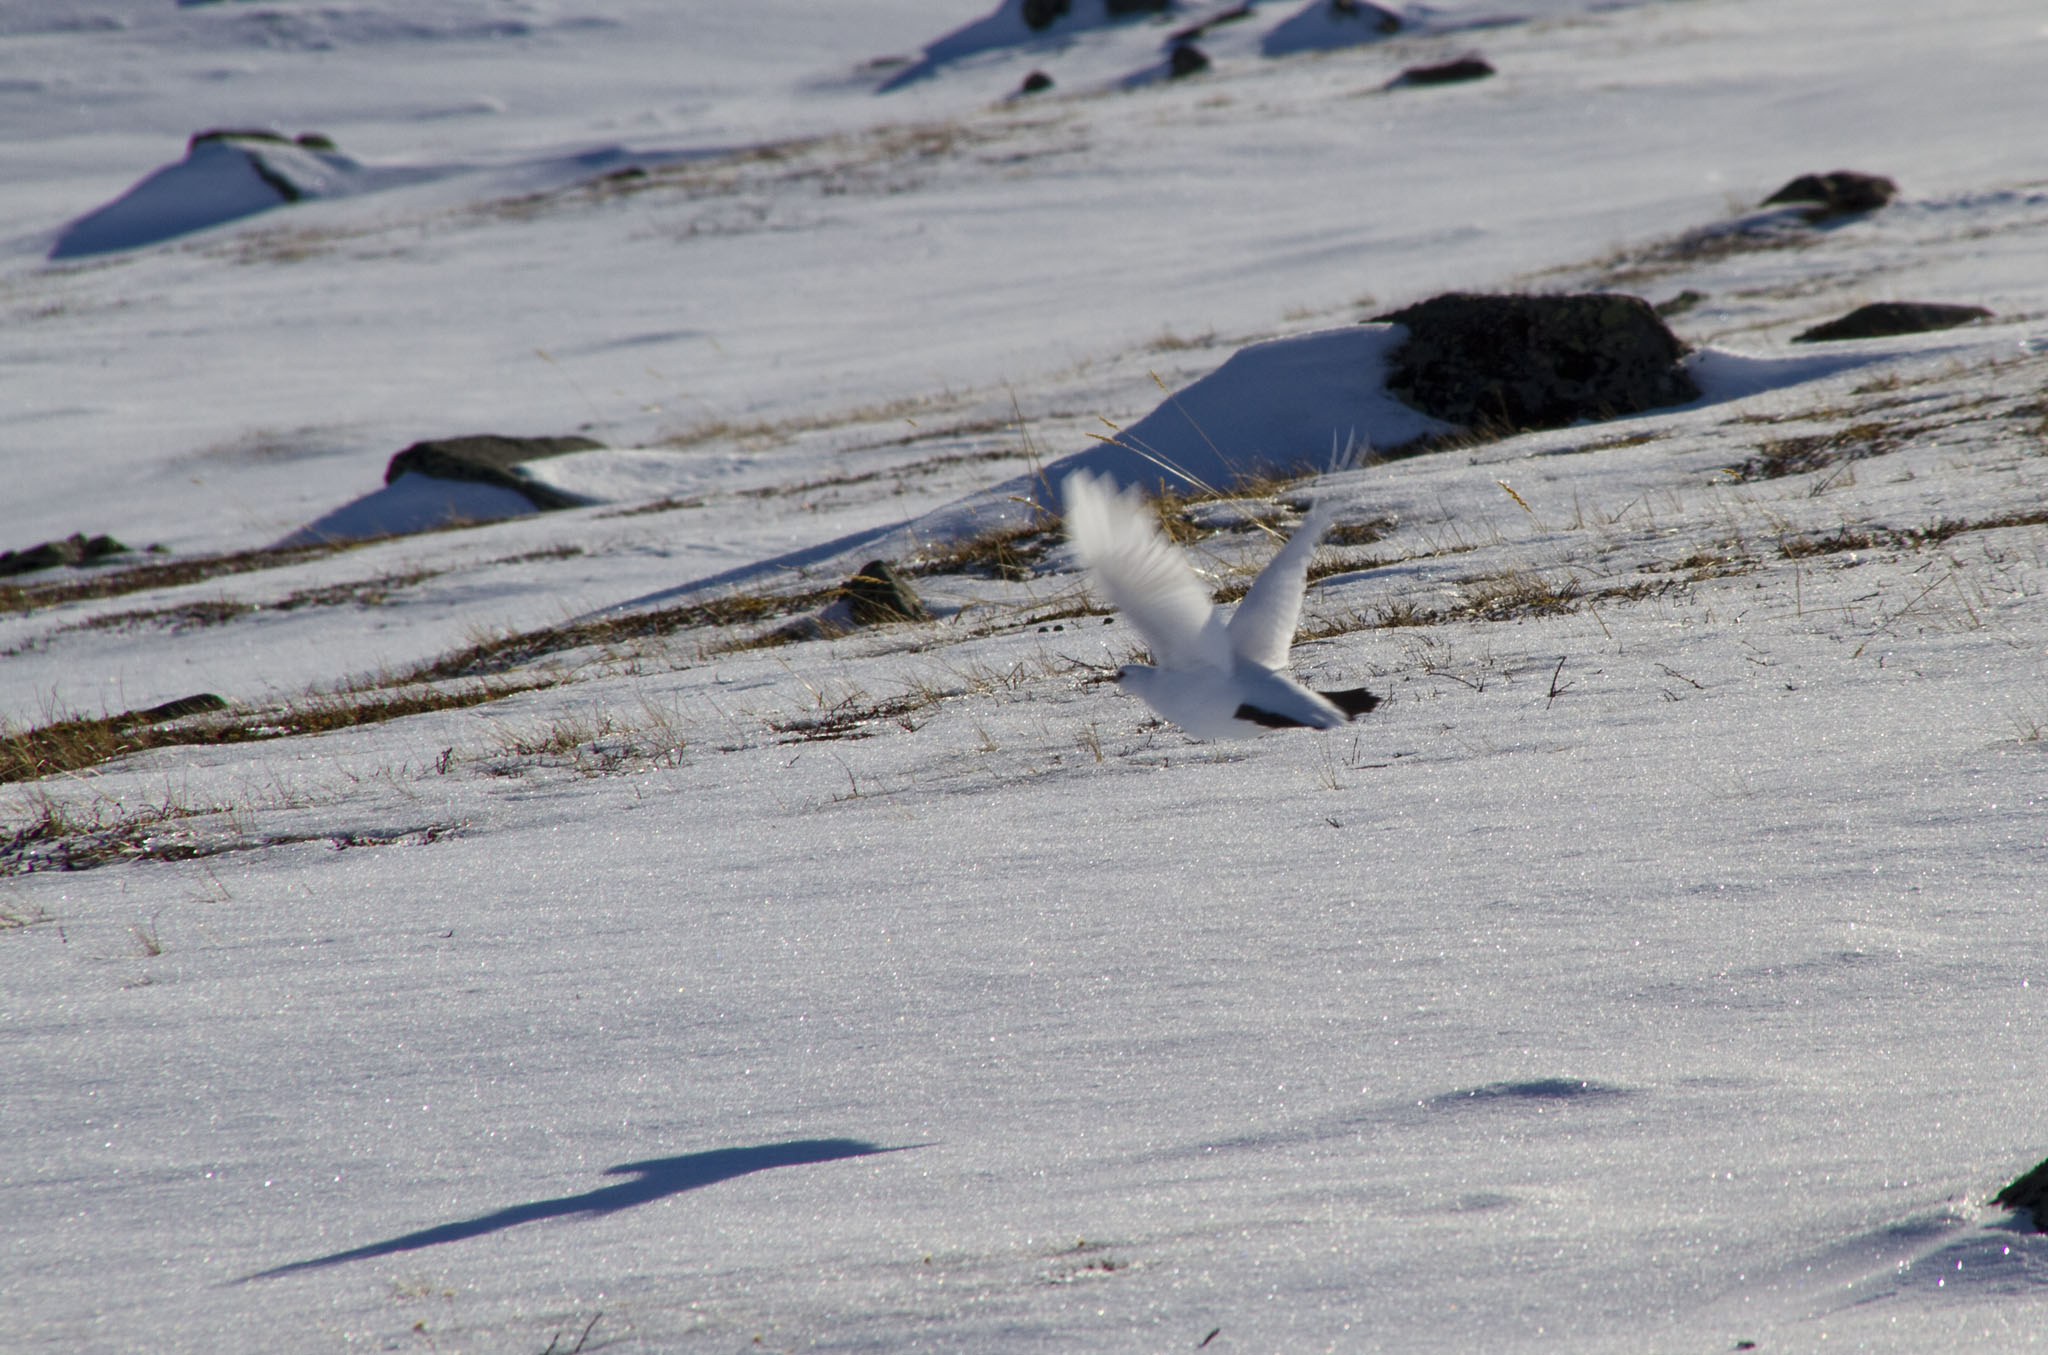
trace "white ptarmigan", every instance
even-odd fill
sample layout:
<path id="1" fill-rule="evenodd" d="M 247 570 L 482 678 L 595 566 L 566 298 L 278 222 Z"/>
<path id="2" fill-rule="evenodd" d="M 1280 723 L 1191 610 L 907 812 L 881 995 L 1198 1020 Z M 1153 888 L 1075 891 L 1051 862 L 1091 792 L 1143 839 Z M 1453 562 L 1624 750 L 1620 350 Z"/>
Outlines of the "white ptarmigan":
<path id="1" fill-rule="evenodd" d="M 1119 491 L 1110 480 L 1077 470 L 1062 482 L 1066 529 L 1078 555 L 1104 594 L 1149 645 L 1154 664 L 1122 666 L 1116 679 L 1165 719 L 1197 739 L 1246 737 L 1288 727 L 1335 728 L 1379 705 L 1379 698 L 1364 689 L 1318 693 L 1303 686 L 1285 672 L 1314 548 L 1329 525 L 1328 512 L 1318 505 L 1257 578 L 1228 620 L 1212 602 L 1184 555 L 1164 537 L 1142 493 L 1134 489 Z"/>

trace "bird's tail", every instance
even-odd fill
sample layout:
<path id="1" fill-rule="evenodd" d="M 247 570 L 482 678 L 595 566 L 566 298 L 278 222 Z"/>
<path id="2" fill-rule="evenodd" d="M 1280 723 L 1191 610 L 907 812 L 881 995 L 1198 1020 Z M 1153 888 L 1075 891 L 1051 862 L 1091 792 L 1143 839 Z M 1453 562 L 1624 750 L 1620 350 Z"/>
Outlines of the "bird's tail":
<path id="1" fill-rule="evenodd" d="M 1349 718 L 1355 718 L 1369 712 L 1381 703 L 1382 698 L 1363 688 L 1335 691 L 1323 691 L 1316 693 L 1337 707 Z"/>

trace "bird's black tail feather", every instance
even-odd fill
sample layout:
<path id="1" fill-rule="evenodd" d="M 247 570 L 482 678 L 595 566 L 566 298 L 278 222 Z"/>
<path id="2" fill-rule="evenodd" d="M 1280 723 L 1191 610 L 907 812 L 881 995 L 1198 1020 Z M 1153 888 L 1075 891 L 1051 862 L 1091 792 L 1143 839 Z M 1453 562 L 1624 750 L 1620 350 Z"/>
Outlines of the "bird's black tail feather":
<path id="1" fill-rule="evenodd" d="M 1337 691 L 1325 691 L 1317 693 L 1342 710 L 1348 718 L 1354 718 L 1367 713 L 1381 703 L 1381 698 L 1364 688 Z"/>
<path id="2" fill-rule="evenodd" d="M 1310 727 L 1303 721 L 1290 716 L 1265 710 L 1247 703 L 1241 703 L 1234 712 L 1234 718 L 1256 724 L 1268 728 Z"/>

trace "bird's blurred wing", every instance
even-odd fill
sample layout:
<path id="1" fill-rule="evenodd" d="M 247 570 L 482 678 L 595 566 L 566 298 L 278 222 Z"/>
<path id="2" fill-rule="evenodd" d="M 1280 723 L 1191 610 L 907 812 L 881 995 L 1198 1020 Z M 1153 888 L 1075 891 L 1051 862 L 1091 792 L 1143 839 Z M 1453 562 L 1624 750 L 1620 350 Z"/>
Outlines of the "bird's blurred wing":
<path id="1" fill-rule="evenodd" d="M 1330 511 L 1320 504 L 1312 509 L 1296 532 L 1255 580 L 1228 623 L 1228 635 L 1237 657 L 1264 668 L 1277 670 L 1285 668 L 1299 617 L 1308 567 L 1315 548 L 1330 524 Z"/>
<path id="2" fill-rule="evenodd" d="M 1155 663 L 1166 669 L 1228 668 L 1231 660 L 1230 640 L 1207 593 L 1183 554 L 1163 536 L 1142 494 L 1135 490 L 1117 491 L 1108 479 L 1077 470 L 1062 483 L 1066 529 L 1082 562 L 1090 569 L 1099 588 L 1149 645 Z"/>

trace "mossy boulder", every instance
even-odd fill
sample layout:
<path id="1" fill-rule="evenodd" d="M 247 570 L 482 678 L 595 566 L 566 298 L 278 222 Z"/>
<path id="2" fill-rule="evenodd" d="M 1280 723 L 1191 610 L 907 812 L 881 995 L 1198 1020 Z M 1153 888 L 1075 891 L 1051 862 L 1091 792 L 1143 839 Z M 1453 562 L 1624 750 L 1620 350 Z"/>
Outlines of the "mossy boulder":
<path id="1" fill-rule="evenodd" d="M 1643 299 L 1611 292 L 1555 296 L 1450 293 L 1374 318 L 1406 326 L 1410 336 L 1391 356 L 1386 386 L 1401 401 L 1434 417 L 1469 428 L 1508 432 L 1560 427 L 1687 403 L 1700 397 L 1700 391 L 1680 361 L 1687 350 Z"/>

